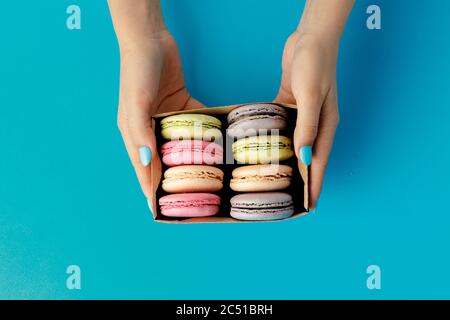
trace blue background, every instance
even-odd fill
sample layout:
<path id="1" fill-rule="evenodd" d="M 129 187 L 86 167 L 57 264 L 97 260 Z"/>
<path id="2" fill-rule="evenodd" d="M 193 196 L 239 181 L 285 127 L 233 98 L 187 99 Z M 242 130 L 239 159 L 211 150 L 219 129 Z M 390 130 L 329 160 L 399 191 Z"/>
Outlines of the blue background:
<path id="1" fill-rule="evenodd" d="M 1 46 L 0 58 L 0 298 L 370 298 L 450 298 L 450 221 L 448 177 L 450 99 L 448 93 L 450 68 L 449 1 L 357 1 L 343 37 L 338 67 L 341 119 L 318 214 L 277 224 L 167 225 L 153 222 L 122 143 L 116 124 L 119 66 L 118 49 L 106 1 L 75 0 L 71 1 L 11 1 L 3 3 L 0 13 Z M 211 106 L 273 99 L 279 86 L 281 53 L 285 39 L 297 25 L 304 1 L 216 0 L 178 0 L 163 2 L 166 22 L 179 43 L 188 86 L 194 96 Z M 366 6 L 376 3 L 382 8 L 382 30 L 372 32 L 366 28 Z M 66 7 L 74 2 L 82 9 L 82 30 L 66 29 Z M 382 272 L 382 290 L 368 290 L 366 286 L 366 267 L 372 264 L 380 265 Z M 82 272 L 82 290 L 66 289 L 66 267 L 72 264 L 80 265 Z"/>

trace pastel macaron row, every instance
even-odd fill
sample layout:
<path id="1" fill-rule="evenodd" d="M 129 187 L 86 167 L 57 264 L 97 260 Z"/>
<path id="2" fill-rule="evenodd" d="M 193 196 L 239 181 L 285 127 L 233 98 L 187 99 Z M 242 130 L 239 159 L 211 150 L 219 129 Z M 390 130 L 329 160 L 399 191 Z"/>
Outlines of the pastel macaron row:
<path id="1" fill-rule="evenodd" d="M 161 214 L 170 217 L 180 217 L 184 218 L 195 217 L 205 217 L 214 215 L 218 213 L 221 200 L 219 196 L 213 193 L 220 191 L 223 187 L 223 171 L 215 166 L 223 163 L 223 148 L 219 144 L 212 142 L 222 137 L 221 128 L 222 124 L 220 120 L 212 116 L 200 114 L 181 114 L 164 118 L 161 122 L 161 134 L 165 139 L 170 140 L 162 145 L 161 150 L 162 162 L 169 167 L 164 173 L 164 178 L 162 182 L 162 189 L 169 194 L 160 198 L 159 201 Z"/>
<path id="2" fill-rule="evenodd" d="M 233 218 L 243 220 L 274 220 L 287 218 L 294 213 L 293 199 L 289 193 L 279 191 L 290 187 L 293 174 L 293 170 L 290 166 L 278 163 L 289 159 L 294 155 L 292 140 L 279 133 L 287 129 L 287 111 L 281 106 L 269 104 L 255 104 L 237 108 L 229 113 L 227 135 L 239 139 L 232 144 L 233 157 L 238 163 L 247 164 L 233 170 L 230 188 L 234 191 L 241 192 L 230 199 L 231 207 L 230 214 Z"/>

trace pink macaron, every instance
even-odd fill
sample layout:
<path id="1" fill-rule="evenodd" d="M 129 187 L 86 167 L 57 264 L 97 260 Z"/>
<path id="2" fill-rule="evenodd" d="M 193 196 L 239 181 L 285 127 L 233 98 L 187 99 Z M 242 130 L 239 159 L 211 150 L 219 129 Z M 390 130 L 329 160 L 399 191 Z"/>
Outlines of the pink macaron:
<path id="1" fill-rule="evenodd" d="M 213 216 L 219 212 L 220 198 L 218 195 L 207 193 L 184 193 L 180 194 L 173 194 L 161 197 L 159 200 L 160 209 L 162 215 L 170 217 L 180 217 L 184 218 Z"/>
<path id="2" fill-rule="evenodd" d="M 195 164 L 214 165 L 223 163 L 223 148 L 219 144 L 200 140 L 178 140 L 165 143 L 161 148 L 162 158 L 163 163 L 168 166 L 188 165 Z"/>

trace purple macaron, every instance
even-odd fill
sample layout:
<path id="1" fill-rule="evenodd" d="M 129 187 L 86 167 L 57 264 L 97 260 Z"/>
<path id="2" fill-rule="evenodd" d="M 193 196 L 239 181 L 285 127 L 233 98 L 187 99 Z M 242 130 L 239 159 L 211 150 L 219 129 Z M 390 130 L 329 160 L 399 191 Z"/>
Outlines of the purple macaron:
<path id="1" fill-rule="evenodd" d="M 235 109 L 230 112 L 227 119 L 229 125 L 227 131 L 228 135 L 239 139 L 244 137 L 260 135 L 266 135 L 271 133 L 271 130 L 284 130 L 287 126 L 287 119 L 288 115 L 286 111 L 283 107 L 273 104 L 263 103 L 265 104 L 254 104 L 242 106 Z"/>
<path id="2" fill-rule="evenodd" d="M 266 220 L 278 220 L 287 218 L 294 214 L 294 208 L 292 196 L 290 194 L 282 192 L 263 192 L 259 193 L 246 193 L 237 195 L 231 198 L 231 211 L 230 213 L 233 218 L 241 220 L 253 220 L 257 221 Z"/>

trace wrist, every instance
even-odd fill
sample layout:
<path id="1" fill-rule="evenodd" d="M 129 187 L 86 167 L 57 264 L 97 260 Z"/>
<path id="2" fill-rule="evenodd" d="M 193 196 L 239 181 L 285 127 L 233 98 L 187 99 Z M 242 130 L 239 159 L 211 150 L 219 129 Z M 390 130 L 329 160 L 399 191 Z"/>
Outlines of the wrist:
<path id="1" fill-rule="evenodd" d="M 114 27 L 118 40 L 120 49 L 124 49 L 137 47 L 151 39 L 158 39 L 165 30 L 166 32 L 166 27 L 163 18 L 160 4 L 160 0 L 135 0 L 131 1 L 115 0 L 108 0 L 109 5 Z"/>
<path id="2" fill-rule="evenodd" d="M 317 33 L 312 33 L 296 30 L 294 33 L 296 39 L 295 46 L 295 51 L 305 50 L 312 51 L 327 59 L 336 62 L 338 53 L 339 41 L 335 39 L 331 39 L 327 37 L 322 36 Z"/>
<path id="3" fill-rule="evenodd" d="M 118 44 L 119 42 L 119 48 L 121 54 L 125 53 L 145 50 L 145 48 L 152 47 L 159 43 L 166 37 L 171 34 L 165 29 L 160 29 L 156 31 L 150 31 L 143 33 L 130 36 L 124 39 L 119 39 Z"/>
<path id="4" fill-rule="evenodd" d="M 305 7 L 297 29 L 300 34 L 317 38 L 321 42 L 323 46 L 329 48 L 329 50 L 334 49 L 337 53 L 340 39 L 346 24 L 347 19 L 355 0 L 306 0 Z"/>
<path id="5" fill-rule="evenodd" d="M 150 52 L 160 51 L 164 44 L 173 40 L 172 36 L 168 30 L 164 29 L 157 32 L 150 33 L 139 37 L 126 40 L 128 41 L 119 42 L 120 55 L 121 57 L 128 56 L 133 56 L 138 55 L 148 56 Z"/>
<path id="6" fill-rule="evenodd" d="M 331 34 L 327 34 L 326 32 L 322 32 L 318 30 L 315 30 L 299 28 L 294 32 L 298 33 L 298 38 L 297 43 L 299 44 L 320 46 L 324 50 L 330 53 L 337 53 L 338 52 L 340 36 Z"/>

